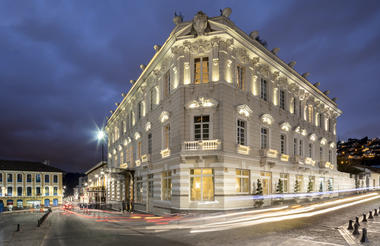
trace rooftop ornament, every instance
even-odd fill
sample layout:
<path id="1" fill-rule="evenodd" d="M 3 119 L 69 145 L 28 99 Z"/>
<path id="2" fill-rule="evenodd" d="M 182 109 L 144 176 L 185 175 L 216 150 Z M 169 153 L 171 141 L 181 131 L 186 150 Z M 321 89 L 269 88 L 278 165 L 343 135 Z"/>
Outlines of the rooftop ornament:
<path id="1" fill-rule="evenodd" d="M 122 92 L 124 93 L 121 93 L 121 96 L 124 97 L 126 96 L 126 93 Z"/>
<path id="2" fill-rule="evenodd" d="M 158 52 L 160 50 L 161 46 L 159 45 L 154 45 L 153 47 L 156 52 Z"/>
<path id="3" fill-rule="evenodd" d="M 320 86 L 320 82 L 317 82 L 313 84 L 315 87 L 319 87 Z"/>
<path id="4" fill-rule="evenodd" d="M 259 35 L 259 33 L 256 29 L 255 31 L 252 31 L 249 35 L 251 38 L 255 40 Z"/>
<path id="5" fill-rule="evenodd" d="M 326 95 L 330 94 L 330 91 L 329 90 L 325 90 L 323 93 Z"/>
<path id="6" fill-rule="evenodd" d="M 274 50 L 273 48 L 271 52 L 276 55 L 277 55 L 278 51 L 279 53 L 280 48 L 274 48 Z"/>
<path id="7" fill-rule="evenodd" d="M 307 73 L 303 73 L 302 76 L 303 77 L 306 79 L 310 74 L 309 72 L 305 72 Z"/>
<path id="8" fill-rule="evenodd" d="M 221 14 L 221 16 L 223 16 L 227 18 L 229 18 L 230 14 L 231 16 L 232 10 L 232 9 L 228 7 L 226 8 L 225 8 L 222 10 L 220 10 Z"/>
<path id="9" fill-rule="evenodd" d="M 174 15 L 173 22 L 176 26 L 177 25 L 183 22 L 183 17 L 181 13 L 178 15 L 177 14 L 175 11 Z"/>
<path id="10" fill-rule="evenodd" d="M 333 97 L 335 98 L 332 98 L 332 101 L 336 102 L 337 101 L 337 97 Z"/>
<path id="11" fill-rule="evenodd" d="M 116 101 L 115 104 L 118 108 L 119 104 L 118 101 L 117 103 Z"/>
<path id="12" fill-rule="evenodd" d="M 130 84 L 131 82 L 132 86 L 135 82 L 135 80 L 130 80 Z"/>
<path id="13" fill-rule="evenodd" d="M 294 68 L 295 64 L 296 66 L 296 61 L 291 61 L 287 64 L 292 68 Z"/>
<path id="14" fill-rule="evenodd" d="M 146 67 L 146 65 L 142 64 L 141 63 L 140 68 L 143 72 L 144 71 Z"/>

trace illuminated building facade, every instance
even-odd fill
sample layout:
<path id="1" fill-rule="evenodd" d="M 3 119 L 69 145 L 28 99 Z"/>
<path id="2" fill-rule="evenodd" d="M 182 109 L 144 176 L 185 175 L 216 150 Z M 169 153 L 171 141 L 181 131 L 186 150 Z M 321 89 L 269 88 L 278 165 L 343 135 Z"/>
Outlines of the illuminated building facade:
<path id="1" fill-rule="evenodd" d="M 59 169 L 41 162 L 16 161 L 4 160 L 0 160 L 0 202 L 0 206 L 7 207 L 10 205 L 14 208 L 36 207 L 43 206 L 48 207 L 62 204 L 63 191 L 62 186 L 62 177 L 63 171 Z"/>
<path id="2" fill-rule="evenodd" d="M 86 192 L 83 194 L 83 198 L 81 202 L 86 203 L 93 204 L 96 208 L 100 208 L 105 206 L 106 200 L 106 178 L 107 162 L 100 162 L 86 172 L 87 178 L 87 182 L 84 184 Z"/>
<path id="3" fill-rule="evenodd" d="M 142 72 L 127 94 L 122 93 L 123 99 L 108 120 L 106 128 L 108 139 L 108 165 L 114 178 L 107 180 L 107 188 L 113 191 L 107 199 L 114 201 L 132 201 L 135 209 L 159 213 L 178 210 L 222 210 L 253 207 L 252 195 L 256 192 L 258 179 L 262 182 L 264 195 L 275 193 L 279 180 L 283 183 L 283 193 L 294 193 L 296 180 L 300 187 L 296 192 L 306 192 L 310 182 L 313 191 L 332 189 L 354 188 L 354 181 L 346 174 L 336 171 L 336 119 L 341 113 L 334 101 L 306 79 L 308 74 L 299 75 L 293 68 L 296 62 L 286 63 L 276 56 L 278 49 L 268 50 L 257 40 L 257 31 L 248 35 L 234 25 L 229 18 L 231 11 L 227 7 L 220 16 L 210 18 L 200 11 L 191 21 L 183 22 L 180 16 L 173 18 L 176 26 L 162 47 L 155 45 L 156 53 L 148 65 L 141 65 Z M 269 205 L 272 200 L 266 199 L 264 204 Z"/>

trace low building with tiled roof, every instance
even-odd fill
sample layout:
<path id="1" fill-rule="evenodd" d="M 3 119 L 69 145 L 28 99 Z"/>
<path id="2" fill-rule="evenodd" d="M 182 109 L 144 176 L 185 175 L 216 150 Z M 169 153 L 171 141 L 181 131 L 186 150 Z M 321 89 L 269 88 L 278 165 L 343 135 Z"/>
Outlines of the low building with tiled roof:
<path id="1" fill-rule="evenodd" d="M 64 171 L 55 167 L 51 166 L 46 162 L 19 161 L 11 160 L 0 160 L 0 212 L 4 207 L 11 208 L 15 208 L 36 207 L 43 206 L 47 207 L 52 206 L 57 206 L 62 203 L 63 192 L 62 175 Z"/>

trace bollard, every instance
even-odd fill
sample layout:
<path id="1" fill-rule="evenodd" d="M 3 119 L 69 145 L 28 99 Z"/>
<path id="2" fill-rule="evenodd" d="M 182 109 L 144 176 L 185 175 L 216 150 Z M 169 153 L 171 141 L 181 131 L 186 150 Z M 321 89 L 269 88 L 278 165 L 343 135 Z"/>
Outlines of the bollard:
<path id="1" fill-rule="evenodd" d="M 363 214 L 363 217 L 362 222 L 367 222 L 366 214 Z"/>
<path id="2" fill-rule="evenodd" d="M 362 230 L 362 237 L 360 241 L 362 243 L 364 243 L 368 242 L 367 234 L 367 230 L 368 229 L 364 228 Z"/>
<path id="3" fill-rule="evenodd" d="M 17 224 L 17 230 L 15 231 L 19 232 L 20 230 L 20 224 Z"/>
<path id="4" fill-rule="evenodd" d="M 356 223 L 359 227 L 360 226 L 359 219 L 359 217 L 356 217 L 355 225 Z"/>
<path id="5" fill-rule="evenodd" d="M 355 236 L 360 234 L 359 229 L 359 225 L 358 224 L 354 224 L 354 229 L 352 233 L 354 236 L 355 234 Z"/>
<path id="6" fill-rule="evenodd" d="M 368 219 L 374 219 L 372 213 L 372 211 L 369 211 L 369 215 Z"/>
<path id="7" fill-rule="evenodd" d="M 378 214 L 377 209 L 373 210 L 375 211 L 374 214 L 374 216 L 378 216 Z"/>
<path id="8" fill-rule="evenodd" d="M 347 229 L 348 230 L 353 230 L 353 224 L 352 226 L 353 222 L 352 220 L 349 220 L 349 225 Z"/>

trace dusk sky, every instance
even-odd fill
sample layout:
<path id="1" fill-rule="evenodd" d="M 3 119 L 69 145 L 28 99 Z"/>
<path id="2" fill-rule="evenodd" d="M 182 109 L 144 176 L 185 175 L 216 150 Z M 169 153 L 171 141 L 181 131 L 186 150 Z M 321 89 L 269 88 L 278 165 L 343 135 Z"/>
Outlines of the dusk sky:
<path id="1" fill-rule="evenodd" d="M 278 56 L 286 62 L 294 59 L 297 63 L 295 68 L 299 73 L 310 72 L 309 81 L 321 83 L 320 90 L 331 90 L 330 97 L 337 97 L 338 107 L 344 112 L 338 121 L 337 129 L 340 140 L 352 137 L 380 137 L 380 78 L 380 1 L 331 1 L 284 1 L 141 1 L 82 1 L 17 1 L 0 1 L 0 159 L 43 160 L 48 159 L 52 165 L 67 171 L 86 171 L 100 160 L 101 156 L 95 138 L 95 129 L 103 124 L 110 110 L 116 107 L 114 103 L 122 100 L 121 94 L 130 88 L 129 79 L 137 79 L 141 71 L 139 65 L 148 63 L 154 54 L 154 44 L 163 44 L 174 26 L 172 20 L 175 12 L 183 14 L 185 21 L 191 20 L 196 12 L 201 10 L 211 17 L 219 15 L 219 9 L 231 6 L 232 12 L 230 18 L 235 24 L 247 33 L 258 29 L 260 37 L 268 42 L 268 48 L 280 47 Z"/>

